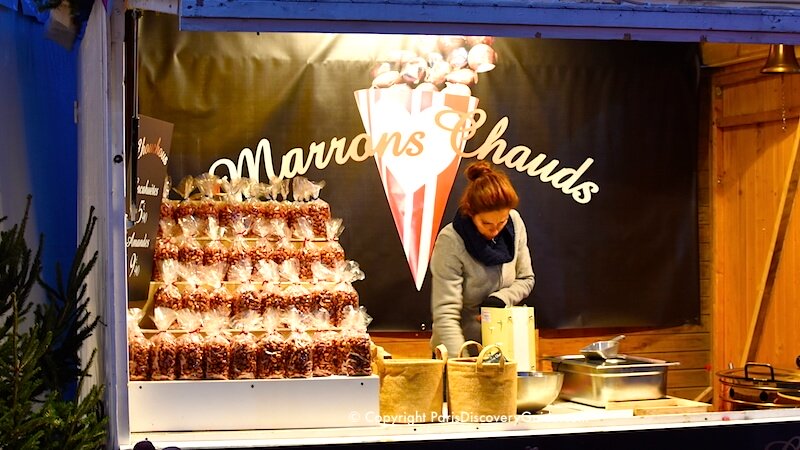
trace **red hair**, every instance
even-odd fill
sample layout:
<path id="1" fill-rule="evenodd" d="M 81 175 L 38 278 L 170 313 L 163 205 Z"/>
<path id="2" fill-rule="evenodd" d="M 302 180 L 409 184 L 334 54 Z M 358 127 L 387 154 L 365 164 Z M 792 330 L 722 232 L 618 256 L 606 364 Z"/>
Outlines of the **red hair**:
<path id="1" fill-rule="evenodd" d="M 462 214 L 472 217 L 477 214 L 504 209 L 515 209 L 519 202 L 518 196 L 509 178 L 504 172 L 494 169 L 490 163 L 485 161 L 478 161 L 471 164 L 465 169 L 464 174 L 468 181 L 468 185 L 462 195 L 459 205 Z"/>

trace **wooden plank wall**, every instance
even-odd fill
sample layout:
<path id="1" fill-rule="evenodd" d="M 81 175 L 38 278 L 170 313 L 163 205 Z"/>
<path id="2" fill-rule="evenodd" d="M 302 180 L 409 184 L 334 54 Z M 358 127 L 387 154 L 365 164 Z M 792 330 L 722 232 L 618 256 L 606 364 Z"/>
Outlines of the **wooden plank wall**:
<path id="1" fill-rule="evenodd" d="M 700 256 L 701 320 L 699 324 L 669 328 L 653 329 L 642 328 L 554 330 L 538 330 L 538 354 L 540 358 L 578 353 L 581 348 L 595 341 L 608 339 L 622 333 L 627 336 L 621 345 L 620 352 L 633 355 L 680 362 L 679 366 L 670 368 L 668 374 L 668 395 L 690 399 L 699 398 L 704 400 L 711 381 L 710 373 L 712 340 L 711 335 L 711 228 L 708 151 L 709 139 L 707 126 L 710 107 L 710 94 L 700 104 L 705 126 L 700 127 L 698 171 L 698 188 Z M 415 332 L 397 333 L 371 333 L 373 340 L 398 358 L 430 358 L 429 333 Z M 704 79 L 703 91 L 708 92 L 709 79 Z M 545 361 L 539 368 L 548 369 Z"/>
<path id="2" fill-rule="evenodd" d="M 795 142 L 800 101 L 800 75 L 761 75 L 760 70 L 763 60 L 723 67 L 713 76 L 712 159 L 713 186 L 712 211 L 714 254 L 712 261 L 714 273 L 714 368 L 740 367 L 748 360 L 788 369 L 795 369 L 795 359 L 800 353 L 800 311 L 796 297 L 800 283 L 800 229 L 796 219 L 800 211 L 795 197 L 794 207 L 780 253 L 771 252 L 773 238 L 780 214 L 780 199 L 785 190 L 790 158 Z M 767 287 L 768 293 L 761 297 L 771 258 L 777 258 L 778 265 L 774 269 L 774 284 Z M 751 334 L 752 324 L 760 302 L 763 317 Z M 749 357 L 746 352 L 746 343 L 752 336 L 753 350 Z"/>

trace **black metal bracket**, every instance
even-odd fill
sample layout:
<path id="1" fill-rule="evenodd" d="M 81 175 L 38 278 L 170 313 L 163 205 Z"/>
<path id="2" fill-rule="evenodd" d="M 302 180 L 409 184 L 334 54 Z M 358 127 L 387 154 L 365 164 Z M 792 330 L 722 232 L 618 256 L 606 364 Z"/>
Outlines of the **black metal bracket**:
<path id="1" fill-rule="evenodd" d="M 137 184 L 138 142 L 139 121 L 138 110 L 138 20 L 141 16 L 141 12 L 137 10 L 128 10 L 125 14 L 125 35 L 124 39 L 125 47 L 124 73 L 125 93 L 125 114 L 129 119 L 126 123 L 126 147 L 125 151 L 126 175 L 127 223 L 129 227 L 137 221 L 137 195 L 136 188 Z"/>

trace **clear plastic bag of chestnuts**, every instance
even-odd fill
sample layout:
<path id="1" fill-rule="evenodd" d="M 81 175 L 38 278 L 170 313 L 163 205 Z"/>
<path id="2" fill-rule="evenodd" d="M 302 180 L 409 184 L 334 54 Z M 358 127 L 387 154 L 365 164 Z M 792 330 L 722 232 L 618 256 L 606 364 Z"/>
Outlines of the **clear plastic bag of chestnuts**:
<path id="1" fill-rule="evenodd" d="M 140 308 L 130 308 L 127 312 L 127 329 L 129 353 L 129 376 L 131 381 L 142 381 L 150 379 L 150 360 L 153 343 L 146 338 L 139 324 L 144 314 Z"/>
<path id="2" fill-rule="evenodd" d="M 174 310 L 167 308 L 156 307 L 152 319 L 157 331 L 151 338 L 152 346 L 151 369 L 151 379 L 156 381 L 161 380 L 173 380 L 176 378 L 177 366 L 177 344 L 175 336 L 168 330 L 175 321 L 177 316 Z"/>
<path id="3" fill-rule="evenodd" d="M 185 380 L 200 380 L 204 378 L 204 338 L 201 332 L 202 324 L 202 312 L 187 309 L 176 311 L 178 325 L 183 332 L 176 338 L 177 350 L 177 367 L 178 379 Z"/>
<path id="4" fill-rule="evenodd" d="M 291 330 L 289 335 L 286 340 L 286 345 L 284 349 L 285 355 L 285 365 L 284 369 L 286 378 L 307 378 L 313 376 L 313 363 L 312 359 L 313 347 L 313 341 L 306 331 L 307 325 L 304 321 L 303 316 L 300 312 L 293 308 L 288 315 L 287 320 Z"/>
<path id="5" fill-rule="evenodd" d="M 230 341 L 227 330 L 229 323 L 229 317 L 216 311 L 213 311 L 205 316 L 204 328 L 206 334 L 204 342 L 205 368 L 206 379 L 226 380 L 229 379 L 230 365 Z"/>

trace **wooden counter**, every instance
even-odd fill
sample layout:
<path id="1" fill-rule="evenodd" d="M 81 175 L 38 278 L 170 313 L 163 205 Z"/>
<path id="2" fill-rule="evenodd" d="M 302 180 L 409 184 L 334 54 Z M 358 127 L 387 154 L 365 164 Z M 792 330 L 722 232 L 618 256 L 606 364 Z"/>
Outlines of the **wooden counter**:
<path id="1" fill-rule="evenodd" d="M 548 413 L 517 416 L 517 421 L 505 423 L 382 424 L 370 427 L 293 430 L 265 430 L 214 432 L 132 434 L 131 443 L 121 446 L 121 450 L 130 450 L 137 441 L 147 438 L 159 447 L 176 446 L 182 449 L 299 448 L 313 449 L 336 444 L 336 449 L 357 448 L 496 449 L 501 439 L 503 448 L 531 449 L 536 448 L 558 449 L 579 448 L 649 449 L 676 448 L 681 444 L 697 445 L 702 442 L 715 442 L 710 448 L 764 449 L 782 437 L 789 439 L 800 430 L 800 409 L 762 410 L 747 411 L 648 415 L 636 416 L 633 409 L 601 409 L 568 402 L 557 402 L 545 409 Z"/>

